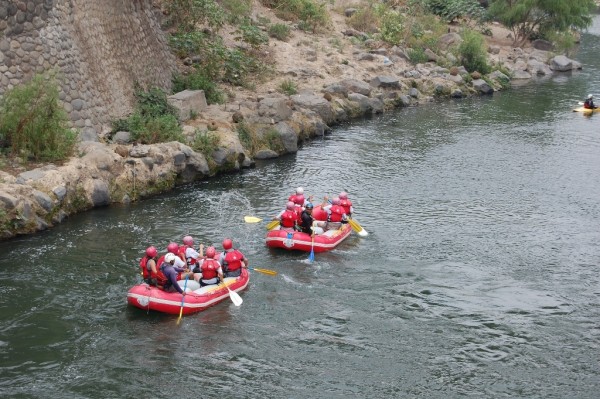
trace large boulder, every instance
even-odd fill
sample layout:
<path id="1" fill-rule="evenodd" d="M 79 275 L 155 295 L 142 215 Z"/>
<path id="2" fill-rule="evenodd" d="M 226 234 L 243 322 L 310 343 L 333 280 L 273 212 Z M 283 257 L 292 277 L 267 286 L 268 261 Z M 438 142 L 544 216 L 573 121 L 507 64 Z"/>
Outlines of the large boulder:
<path id="1" fill-rule="evenodd" d="M 178 113 L 178 117 L 180 121 L 185 121 L 190 120 L 194 113 L 198 113 L 207 108 L 207 104 L 205 95 L 203 90 L 186 90 L 167 97 L 167 102 L 177 109 Z"/>
<path id="2" fill-rule="evenodd" d="M 573 61 L 567 57 L 563 55 L 559 55 L 554 57 L 553 57 L 550 63 L 550 68 L 554 71 L 562 72 L 569 71 L 573 69 Z"/>
<path id="3" fill-rule="evenodd" d="M 305 108 L 314 112 L 327 124 L 334 122 L 334 113 L 331 104 L 322 96 L 311 93 L 307 93 L 303 94 L 299 94 L 291 96 L 291 98 L 295 105 L 302 108 Z"/>

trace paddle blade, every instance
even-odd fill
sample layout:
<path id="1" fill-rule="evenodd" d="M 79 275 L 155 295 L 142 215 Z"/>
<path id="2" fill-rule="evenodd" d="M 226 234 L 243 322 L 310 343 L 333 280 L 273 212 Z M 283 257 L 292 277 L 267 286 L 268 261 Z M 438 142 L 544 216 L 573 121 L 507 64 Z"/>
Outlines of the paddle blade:
<path id="1" fill-rule="evenodd" d="M 239 306 L 243 303 L 243 299 L 234 291 L 233 291 L 227 287 L 227 288 L 229 292 L 230 299 L 231 299 L 235 306 Z"/>
<path id="2" fill-rule="evenodd" d="M 311 262 L 311 264 L 314 260 L 314 251 L 312 248 L 308 258 L 309 262 Z"/>
<path id="3" fill-rule="evenodd" d="M 186 296 L 182 295 L 182 298 L 180 310 L 178 319 L 176 324 L 179 325 L 180 321 L 181 321 L 182 315 L 183 310 L 185 301 L 185 297 Z M 187 284 L 189 276 L 190 275 L 186 276 L 184 285 L 183 292 L 184 293 L 186 292 Z"/>
<path id="4" fill-rule="evenodd" d="M 366 237 L 368 234 L 368 233 L 358 222 L 353 219 L 349 219 L 348 221 L 352 228 L 358 235 L 362 237 Z"/>
<path id="5" fill-rule="evenodd" d="M 277 272 L 272 270 L 267 269 L 253 268 L 249 268 L 250 270 L 257 271 L 257 272 L 265 274 L 274 276 L 277 275 Z"/>
<path id="6" fill-rule="evenodd" d="M 244 219 L 246 223 L 257 223 L 261 221 L 262 221 L 262 219 L 257 217 L 251 216 L 245 216 Z"/>
<path id="7" fill-rule="evenodd" d="M 274 220 L 272 221 L 266 225 L 267 230 L 271 230 L 277 227 L 279 224 L 280 223 L 279 220 Z"/>

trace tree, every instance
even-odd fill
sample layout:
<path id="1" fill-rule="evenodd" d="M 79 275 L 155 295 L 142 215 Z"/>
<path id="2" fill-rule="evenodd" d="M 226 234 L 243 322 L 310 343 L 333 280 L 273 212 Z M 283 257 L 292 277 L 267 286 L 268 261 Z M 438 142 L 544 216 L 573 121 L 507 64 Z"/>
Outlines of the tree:
<path id="1" fill-rule="evenodd" d="M 490 15 L 508 27 L 513 33 L 515 45 L 521 45 L 534 35 L 543 36 L 551 32 L 565 32 L 574 28 L 582 29 L 588 27 L 592 22 L 592 12 L 597 8 L 593 0 L 493 0 L 490 5 L 489 10 Z"/>

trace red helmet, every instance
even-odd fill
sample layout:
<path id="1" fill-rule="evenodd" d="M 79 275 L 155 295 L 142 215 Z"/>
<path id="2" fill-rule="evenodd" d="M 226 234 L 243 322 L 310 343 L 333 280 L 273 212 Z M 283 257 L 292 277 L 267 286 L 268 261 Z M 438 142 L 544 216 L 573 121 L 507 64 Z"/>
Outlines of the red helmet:
<path id="1" fill-rule="evenodd" d="M 223 240 L 222 245 L 225 251 L 231 249 L 233 244 L 231 239 L 230 239 L 227 238 Z"/>
<path id="2" fill-rule="evenodd" d="M 332 204 L 335 205 L 339 205 L 340 203 L 340 198 L 338 197 L 334 197 L 332 200 Z"/>
<path id="3" fill-rule="evenodd" d="M 170 243 L 169 243 L 167 247 L 167 251 L 174 254 L 177 254 L 179 247 L 177 243 L 172 242 Z"/>
<path id="4" fill-rule="evenodd" d="M 188 235 L 183 238 L 183 243 L 188 246 L 192 246 L 194 242 L 192 237 Z"/>
<path id="5" fill-rule="evenodd" d="M 153 246 L 151 246 L 146 249 L 146 255 L 151 258 L 153 258 L 157 256 L 157 249 Z"/>
<path id="6" fill-rule="evenodd" d="M 212 246 L 211 246 L 206 249 L 206 257 L 210 258 L 214 258 L 215 257 L 216 251 L 214 247 Z"/>
<path id="7" fill-rule="evenodd" d="M 286 209 L 289 210 L 293 210 L 295 209 L 295 205 L 294 202 L 290 201 L 288 201 L 287 204 Z"/>
<path id="8" fill-rule="evenodd" d="M 342 199 L 347 199 L 347 193 L 344 191 L 343 191 L 339 194 L 339 198 Z"/>

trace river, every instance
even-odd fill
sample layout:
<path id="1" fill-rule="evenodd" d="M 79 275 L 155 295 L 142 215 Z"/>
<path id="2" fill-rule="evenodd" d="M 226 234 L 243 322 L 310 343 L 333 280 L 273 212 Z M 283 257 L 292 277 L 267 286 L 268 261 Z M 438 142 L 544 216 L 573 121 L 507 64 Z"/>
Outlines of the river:
<path id="1" fill-rule="evenodd" d="M 254 169 L 186 186 L 171 193 L 126 206 L 112 206 L 77 215 L 52 230 L 0 243 L 0 398 L 398 398 L 488 397 L 493 398 L 595 398 L 600 387 L 600 116 L 585 117 L 570 110 L 589 93 L 600 93 L 600 19 L 596 19 L 575 57 L 585 65 L 582 71 L 539 80 L 489 97 L 434 103 L 336 127 L 331 135 L 304 145 L 296 155 L 258 164 Z M 278 271 L 275 277 L 253 272 L 241 308 L 227 301 L 177 323 L 175 317 L 141 311 L 126 305 L 126 291 L 139 280 L 137 263 L 146 246 L 153 243 L 163 249 L 172 240 L 180 241 L 184 234 L 192 234 L 197 242 L 218 244 L 227 235 L 250 258 L 251 266 Z M 333 252 L 317 253 L 311 265 L 306 254 L 266 249 L 264 223 L 284 207 L 286 198 L 299 185 L 318 200 L 346 189 L 355 204 L 355 217 L 371 234 L 364 239 L 353 234 Z M 245 214 L 265 219 L 257 224 L 243 223 Z"/>

